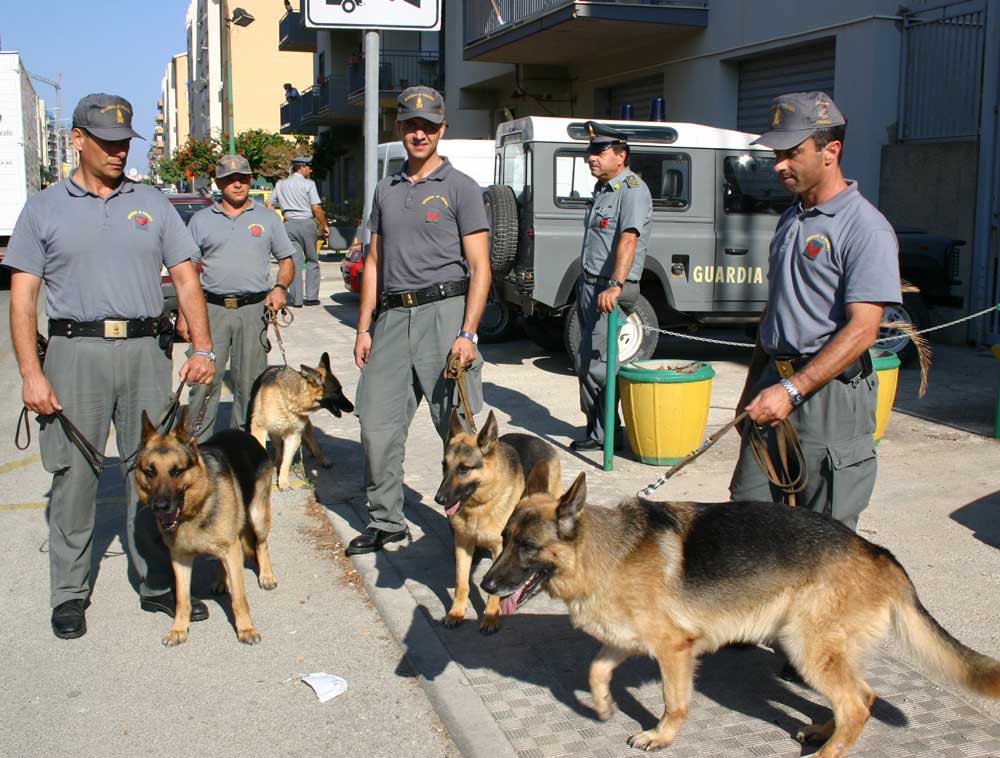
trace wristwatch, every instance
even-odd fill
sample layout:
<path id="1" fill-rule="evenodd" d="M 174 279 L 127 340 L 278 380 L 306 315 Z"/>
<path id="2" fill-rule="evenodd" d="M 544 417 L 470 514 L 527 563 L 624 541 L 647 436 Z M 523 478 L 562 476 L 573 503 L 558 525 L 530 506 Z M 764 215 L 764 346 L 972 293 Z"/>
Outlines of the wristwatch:
<path id="1" fill-rule="evenodd" d="M 474 345 L 478 345 L 478 336 L 476 333 L 465 330 L 461 330 L 458 336 L 463 337 L 470 340 Z"/>
<path id="2" fill-rule="evenodd" d="M 216 354 L 211 350 L 193 350 L 191 354 L 192 358 L 195 355 L 201 355 L 209 359 L 212 363 L 216 363 Z"/>
<path id="3" fill-rule="evenodd" d="M 802 404 L 804 400 L 803 396 L 789 379 L 783 378 L 780 382 L 781 385 L 786 391 L 790 397 L 793 407 L 797 407 Z"/>
<path id="4" fill-rule="evenodd" d="M 288 293 L 288 287 L 280 283 L 275 283 L 274 287 L 271 289 L 275 288 L 279 288 L 284 291 L 282 292 Z"/>
<path id="5" fill-rule="evenodd" d="M 609 278 L 608 283 L 609 287 L 614 287 L 623 288 L 623 282 L 614 278 Z"/>

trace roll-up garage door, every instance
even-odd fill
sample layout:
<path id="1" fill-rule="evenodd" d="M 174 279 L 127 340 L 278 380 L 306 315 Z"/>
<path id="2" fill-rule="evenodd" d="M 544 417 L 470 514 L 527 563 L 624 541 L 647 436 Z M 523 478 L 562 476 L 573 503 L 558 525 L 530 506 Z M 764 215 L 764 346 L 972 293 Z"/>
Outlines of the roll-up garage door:
<path id="1" fill-rule="evenodd" d="M 745 132 L 759 133 L 767 130 L 769 116 L 768 108 L 774 97 L 782 93 L 823 90 L 834 99 L 835 39 L 823 39 L 804 45 L 784 49 L 741 61 L 739 71 L 738 129 Z"/>
<path id="2" fill-rule="evenodd" d="M 621 106 L 627 103 L 633 105 L 633 119 L 638 120 L 649 120 L 651 98 L 664 96 L 664 82 L 662 74 L 628 81 L 606 89 L 607 103 L 605 117 L 612 119 L 621 119 Z"/>

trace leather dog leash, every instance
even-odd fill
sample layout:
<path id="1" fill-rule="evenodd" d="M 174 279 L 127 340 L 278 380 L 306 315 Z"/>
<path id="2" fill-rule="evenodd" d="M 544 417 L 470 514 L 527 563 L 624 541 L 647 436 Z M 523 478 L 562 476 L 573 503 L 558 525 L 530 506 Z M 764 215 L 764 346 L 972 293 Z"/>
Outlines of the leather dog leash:
<path id="1" fill-rule="evenodd" d="M 445 378 L 454 380 L 457 384 L 467 425 L 471 434 L 476 434 L 477 432 L 471 407 L 468 397 L 468 393 L 465 374 L 466 370 L 461 357 L 458 353 L 450 353 L 444 373 Z"/>
<path id="2" fill-rule="evenodd" d="M 267 331 L 269 327 L 273 328 L 282 356 L 285 366 L 288 365 L 287 357 L 280 332 L 280 328 L 290 326 L 294 319 L 294 315 L 285 307 L 277 311 L 266 305 L 262 315 L 264 325 L 260 335 L 260 342 L 265 351 L 269 353 L 272 347 L 270 341 L 267 336 Z"/>

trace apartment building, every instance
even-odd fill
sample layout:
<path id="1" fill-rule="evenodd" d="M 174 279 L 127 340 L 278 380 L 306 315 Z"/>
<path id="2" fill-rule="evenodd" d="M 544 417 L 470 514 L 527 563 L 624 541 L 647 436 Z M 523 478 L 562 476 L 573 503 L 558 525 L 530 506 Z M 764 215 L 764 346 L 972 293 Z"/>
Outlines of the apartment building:
<path id="1" fill-rule="evenodd" d="M 187 142 L 189 126 L 188 89 L 188 57 L 186 53 L 174 55 L 167 64 L 161 84 L 160 101 L 164 104 L 162 109 L 158 107 L 157 124 L 163 127 L 164 154 L 171 157 L 180 146 Z"/>

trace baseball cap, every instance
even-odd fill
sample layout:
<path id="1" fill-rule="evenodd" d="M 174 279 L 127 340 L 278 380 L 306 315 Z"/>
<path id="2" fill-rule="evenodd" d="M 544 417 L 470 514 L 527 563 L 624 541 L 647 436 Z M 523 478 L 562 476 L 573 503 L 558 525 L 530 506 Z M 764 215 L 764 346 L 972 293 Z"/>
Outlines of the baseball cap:
<path id="1" fill-rule="evenodd" d="M 627 147 L 627 135 L 606 125 L 593 121 L 587 121 L 585 125 L 590 135 L 590 139 L 588 152 L 595 154 L 600 153 L 611 146 L 622 145 Z"/>
<path id="2" fill-rule="evenodd" d="M 245 156 L 237 154 L 228 154 L 220 157 L 217 162 L 215 168 L 215 178 L 220 179 L 235 174 L 247 175 L 248 176 L 252 175 L 252 171 L 248 160 Z"/>
<path id="3" fill-rule="evenodd" d="M 788 150 L 798 145 L 818 130 L 846 124 L 846 120 L 832 99 L 824 91 L 786 93 L 774 98 L 769 109 L 769 130 L 750 143 L 760 144 L 775 150 Z"/>
<path id="4" fill-rule="evenodd" d="M 445 106 L 441 94 L 435 89 L 425 86 L 413 86 L 402 91 L 397 100 L 397 121 L 403 121 L 416 118 L 422 118 L 432 123 L 439 124 L 443 122 L 445 117 Z"/>
<path id="5" fill-rule="evenodd" d="M 135 138 L 144 139 L 131 127 L 133 110 L 130 102 L 121 97 L 102 93 L 86 95 L 79 102 L 73 112 L 72 126 L 83 129 L 99 139 L 113 141 Z"/>

